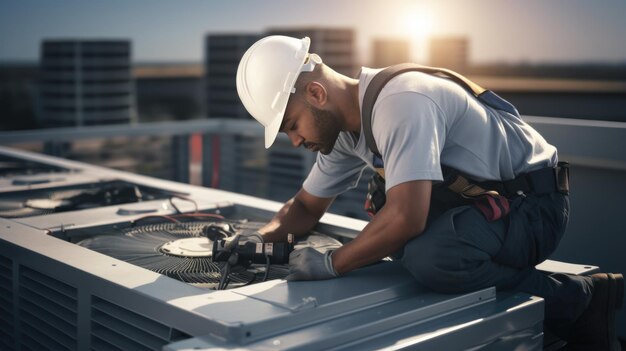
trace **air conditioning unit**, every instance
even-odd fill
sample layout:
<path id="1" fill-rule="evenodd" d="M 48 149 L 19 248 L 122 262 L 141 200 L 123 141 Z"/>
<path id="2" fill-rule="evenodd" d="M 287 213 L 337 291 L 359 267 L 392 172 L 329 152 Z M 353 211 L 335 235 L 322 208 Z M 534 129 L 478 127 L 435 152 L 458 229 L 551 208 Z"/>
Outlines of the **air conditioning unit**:
<path id="1" fill-rule="evenodd" d="M 97 174 L 91 174 L 88 170 L 87 172 L 79 165 L 70 161 L 62 160 L 58 160 L 52 161 L 45 156 L 31 153 L 18 151 L 0 146 L 0 194 L 5 192 L 38 189 L 54 186 L 58 187 L 97 181 L 102 178 Z"/>
<path id="2" fill-rule="evenodd" d="M 99 208 L 109 206 L 172 198 L 185 199 L 181 194 L 148 187 L 120 180 L 95 182 L 61 187 L 53 187 L 6 192 L 0 193 L 0 217 L 11 218 L 19 218 L 82 210 L 90 208 Z"/>
<path id="3" fill-rule="evenodd" d="M 264 243 L 255 241 L 254 230 L 272 217 L 282 204 L 247 196 L 82 165 L 85 172 L 96 172 L 117 184 L 131 185 L 155 196 L 142 202 L 111 203 L 34 216 L 0 220 L 0 349 L 139 350 L 238 350 L 249 349 L 334 350 L 354 349 L 479 350 L 542 349 L 543 300 L 523 293 L 498 294 L 491 288 L 465 294 L 448 295 L 432 293 L 421 287 L 396 261 L 382 261 L 333 280 L 304 282 L 286 282 L 287 266 L 259 261 L 226 268 L 225 261 L 214 260 L 214 242 L 239 234 L 265 250 Z M 354 237 L 366 222 L 327 214 L 308 238 L 294 244 L 312 246 L 322 250 L 335 248 Z M 32 199 L 44 190 L 33 190 Z"/>

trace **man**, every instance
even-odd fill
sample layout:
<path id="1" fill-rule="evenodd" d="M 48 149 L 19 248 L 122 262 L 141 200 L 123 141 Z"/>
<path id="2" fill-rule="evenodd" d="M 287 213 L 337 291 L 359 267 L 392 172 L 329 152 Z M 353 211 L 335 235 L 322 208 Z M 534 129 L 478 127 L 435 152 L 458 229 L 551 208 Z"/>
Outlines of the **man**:
<path id="1" fill-rule="evenodd" d="M 394 77 L 382 88 L 374 106 L 371 122 L 372 135 L 384 164 L 386 203 L 356 238 L 335 251 L 322 254 L 312 249 L 294 251 L 290 257 L 290 280 L 329 279 L 395 254 L 420 284 L 442 293 L 466 292 L 492 286 L 501 289 L 513 289 L 544 297 L 546 304 L 546 325 L 568 341 L 572 349 L 619 350 L 614 328 L 614 315 L 624 299 L 622 274 L 598 274 L 591 277 L 581 277 L 562 274 L 546 275 L 533 268 L 554 251 L 566 228 L 569 212 L 569 197 L 554 186 L 546 193 L 532 188 L 495 197 L 511 210 L 493 218 L 480 211 L 480 203 L 467 201 L 461 206 L 435 207 L 434 186 L 444 180 L 443 168 L 450 168 L 477 182 L 501 184 L 541 173 L 554 178 L 558 151 L 518 117 L 517 111 L 507 112 L 488 106 L 453 81 L 420 72 L 407 72 Z M 243 56 L 237 72 L 237 91 L 248 112 L 265 127 L 265 146 L 269 149 L 279 132 L 285 132 L 295 148 L 301 146 L 320 154 L 302 188 L 260 232 L 267 241 L 285 241 L 288 233 L 304 235 L 317 223 L 337 195 L 353 187 L 365 165 L 374 168 L 375 156 L 366 144 L 361 113 L 365 91 L 378 70 L 363 68 L 357 80 L 337 73 L 322 63 L 321 57 L 308 52 L 310 40 L 271 35 L 255 43 Z"/>

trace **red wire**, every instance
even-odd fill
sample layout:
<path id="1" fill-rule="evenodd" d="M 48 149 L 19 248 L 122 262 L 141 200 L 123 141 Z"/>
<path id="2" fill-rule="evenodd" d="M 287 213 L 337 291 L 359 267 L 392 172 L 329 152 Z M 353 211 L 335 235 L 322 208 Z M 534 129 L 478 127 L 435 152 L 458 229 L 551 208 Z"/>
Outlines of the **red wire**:
<path id="1" fill-rule="evenodd" d="M 225 219 L 225 217 L 220 215 L 215 214 L 199 213 L 193 213 L 191 214 L 180 214 L 172 215 L 170 216 L 174 218 L 185 217 L 209 217 L 214 218 Z"/>
<path id="2" fill-rule="evenodd" d="M 165 215 L 147 215 L 142 217 L 141 217 L 136 220 L 130 222 L 133 224 L 133 225 L 142 220 L 149 218 L 162 218 L 166 219 L 175 223 L 181 223 L 171 216 Z"/>
<path id="3" fill-rule="evenodd" d="M 220 147 L 221 141 L 219 136 L 214 135 L 212 138 L 212 145 L 211 149 L 212 153 L 212 167 L 211 188 L 219 188 L 220 164 Z"/>

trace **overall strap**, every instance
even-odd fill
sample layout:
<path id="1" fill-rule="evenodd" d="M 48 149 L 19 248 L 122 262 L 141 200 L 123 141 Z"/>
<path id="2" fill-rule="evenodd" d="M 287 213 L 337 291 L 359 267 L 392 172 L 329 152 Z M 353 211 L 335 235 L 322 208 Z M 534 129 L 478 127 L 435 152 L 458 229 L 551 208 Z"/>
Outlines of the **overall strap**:
<path id="1" fill-rule="evenodd" d="M 477 98 L 490 91 L 482 87 L 463 76 L 451 70 L 440 68 L 430 67 L 412 63 L 405 63 L 388 67 L 375 75 L 369 84 L 364 94 L 363 105 L 361 115 L 366 145 L 377 157 L 382 158 L 373 137 L 371 119 L 374 105 L 382 88 L 394 77 L 400 74 L 411 71 L 416 71 L 431 74 L 449 79 L 456 83 L 462 87 Z"/>

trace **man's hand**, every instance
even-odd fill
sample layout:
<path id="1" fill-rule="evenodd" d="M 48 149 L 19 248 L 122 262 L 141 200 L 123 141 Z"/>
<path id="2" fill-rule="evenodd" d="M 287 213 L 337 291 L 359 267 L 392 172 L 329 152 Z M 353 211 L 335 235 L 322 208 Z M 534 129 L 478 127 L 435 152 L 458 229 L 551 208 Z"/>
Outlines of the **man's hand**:
<path id="1" fill-rule="evenodd" d="M 305 247 L 305 248 L 292 251 L 289 258 L 289 269 L 290 273 L 285 279 L 289 281 L 300 280 L 320 280 L 334 278 L 339 276 L 333 267 L 332 258 L 332 249 L 323 254 L 311 247 Z"/>

